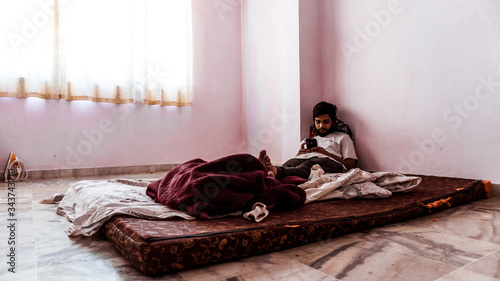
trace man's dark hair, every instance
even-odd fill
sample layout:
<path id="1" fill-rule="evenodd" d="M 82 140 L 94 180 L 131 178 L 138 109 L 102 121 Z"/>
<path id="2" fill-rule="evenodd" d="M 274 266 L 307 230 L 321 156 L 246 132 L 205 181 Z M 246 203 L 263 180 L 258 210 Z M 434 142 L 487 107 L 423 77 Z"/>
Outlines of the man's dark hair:
<path id="1" fill-rule="evenodd" d="M 333 123 L 337 120 L 336 112 L 337 114 L 337 107 L 334 105 L 330 103 L 323 101 L 314 106 L 313 111 L 313 121 L 317 116 L 325 114 L 328 114 Z"/>
<path id="2" fill-rule="evenodd" d="M 329 131 L 325 135 L 329 134 L 336 131 L 347 134 L 354 140 L 352 132 L 349 126 L 345 123 L 337 118 L 336 114 L 337 112 L 337 106 L 327 102 L 322 101 L 314 106 L 313 111 L 313 123 L 316 117 L 324 114 L 328 114 L 333 123 Z M 320 135 L 319 131 L 316 128 L 314 124 L 310 128 L 316 135 Z"/>

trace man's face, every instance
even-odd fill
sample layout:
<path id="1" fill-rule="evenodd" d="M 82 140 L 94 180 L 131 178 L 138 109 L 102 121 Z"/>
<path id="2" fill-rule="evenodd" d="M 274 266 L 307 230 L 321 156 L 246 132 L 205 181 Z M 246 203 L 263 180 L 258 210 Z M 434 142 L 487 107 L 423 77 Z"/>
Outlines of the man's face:
<path id="1" fill-rule="evenodd" d="M 332 121 L 328 114 L 324 114 L 318 116 L 314 118 L 315 127 L 320 136 L 324 137 L 324 135 L 325 137 L 332 126 Z"/>

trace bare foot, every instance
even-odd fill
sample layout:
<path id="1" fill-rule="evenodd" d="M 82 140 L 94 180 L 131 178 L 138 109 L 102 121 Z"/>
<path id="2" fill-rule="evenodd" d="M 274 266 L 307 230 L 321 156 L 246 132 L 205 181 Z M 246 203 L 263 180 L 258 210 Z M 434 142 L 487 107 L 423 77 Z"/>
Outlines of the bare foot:
<path id="1" fill-rule="evenodd" d="M 265 161 L 265 157 L 267 156 L 266 152 L 267 154 L 266 150 L 261 150 L 259 153 L 259 154 L 258 158 L 261 163 L 265 166 L 266 165 Z"/>
<path id="2" fill-rule="evenodd" d="M 272 166 L 271 160 L 267 154 L 266 150 L 261 150 L 263 151 L 260 151 L 258 159 L 259 159 L 264 166 L 268 171 L 268 176 L 273 177 L 275 177 L 277 173 L 277 169 L 273 164 Z"/>

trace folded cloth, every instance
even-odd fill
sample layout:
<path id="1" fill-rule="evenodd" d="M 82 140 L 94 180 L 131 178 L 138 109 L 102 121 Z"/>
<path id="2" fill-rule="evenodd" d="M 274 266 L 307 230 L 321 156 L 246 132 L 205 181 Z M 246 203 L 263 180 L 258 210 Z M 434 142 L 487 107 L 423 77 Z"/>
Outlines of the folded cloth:
<path id="1" fill-rule="evenodd" d="M 233 213 L 239 211 L 245 212 L 250 211 L 256 202 L 261 202 L 266 205 L 268 210 L 279 209 L 292 209 L 305 203 L 305 192 L 295 184 L 282 184 L 277 180 L 267 176 L 267 170 L 257 158 L 248 154 L 236 154 L 208 162 L 201 159 L 194 159 L 177 166 L 167 173 L 165 177 L 148 185 L 147 194 L 157 202 L 172 208 L 181 210 L 192 216 L 203 219 L 221 215 Z"/>

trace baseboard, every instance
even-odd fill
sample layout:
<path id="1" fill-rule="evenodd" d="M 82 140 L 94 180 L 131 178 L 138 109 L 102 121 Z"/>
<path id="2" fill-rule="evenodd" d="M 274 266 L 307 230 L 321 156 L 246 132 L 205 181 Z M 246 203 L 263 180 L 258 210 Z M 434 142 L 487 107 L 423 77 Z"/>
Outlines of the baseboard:
<path id="1" fill-rule="evenodd" d="M 159 164 L 157 165 L 126 166 L 110 167 L 87 168 L 69 169 L 43 170 L 29 170 L 28 180 L 44 179 L 59 178 L 69 178 L 76 177 L 80 178 L 87 177 L 113 175 L 128 174 L 151 173 L 158 172 L 169 171 L 179 164 Z"/>
<path id="2" fill-rule="evenodd" d="M 500 196 L 500 184 L 493 183 L 491 184 L 492 186 L 492 196 L 496 196 L 494 197 Z"/>

